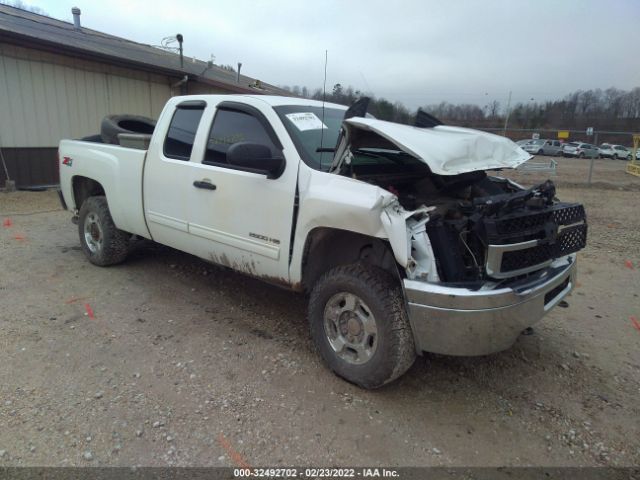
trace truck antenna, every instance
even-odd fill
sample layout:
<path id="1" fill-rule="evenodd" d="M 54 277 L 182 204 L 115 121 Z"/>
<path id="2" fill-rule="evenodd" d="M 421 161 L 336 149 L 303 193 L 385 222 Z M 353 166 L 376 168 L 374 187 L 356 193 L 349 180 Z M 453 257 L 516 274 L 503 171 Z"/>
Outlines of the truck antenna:
<path id="1" fill-rule="evenodd" d="M 320 146 L 320 167 L 322 170 L 322 164 L 323 154 L 322 150 L 323 144 L 324 122 L 325 118 L 325 109 L 326 89 L 327 67 L 328 52 L 329 51 L 325 50 L 325 54 L 324 77 L 323 87 L 322 108 L 322 121 L 321 119 L 322 125 L 321 131 Z"/>

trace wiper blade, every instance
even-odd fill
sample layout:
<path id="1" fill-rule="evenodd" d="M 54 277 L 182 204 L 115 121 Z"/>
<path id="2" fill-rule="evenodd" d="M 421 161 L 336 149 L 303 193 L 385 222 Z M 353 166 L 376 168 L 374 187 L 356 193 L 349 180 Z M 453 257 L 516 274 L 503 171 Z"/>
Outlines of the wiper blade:
<path id="1" fill-rule="evenodd" d="M 319 147 L 315 150 L 317 154 L 318 153 L 333 153 L 335 152 L 335 148 L 327 147 Z"/>
<path id="2" fill-rule="evenodd" d="M 379 158 L 392 161 L 393 162 L 400 165 L 404 165 L 404 163 L 398 159 L 393 156 L 388 156 L 371 152 L 366 150 L 360 149 L 356 149 L 358 150 L 353 150 L 353 153 L 373 158 Z"/>

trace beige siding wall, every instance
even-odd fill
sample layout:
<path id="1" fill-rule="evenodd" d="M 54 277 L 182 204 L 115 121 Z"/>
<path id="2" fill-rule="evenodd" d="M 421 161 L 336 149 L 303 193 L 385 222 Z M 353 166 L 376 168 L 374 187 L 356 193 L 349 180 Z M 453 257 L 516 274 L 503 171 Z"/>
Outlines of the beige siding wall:
<path id="1" fill-rule="evenodd" d="M 62 138 L 78 138 L 99 132 L 101 119 L 108 114 L 130 113 L 156 118 L 171 95 L 170 85 L 176 79 L 99 63 L 39 51 L 0 43 L 0 147 L 55 147 Z"/>

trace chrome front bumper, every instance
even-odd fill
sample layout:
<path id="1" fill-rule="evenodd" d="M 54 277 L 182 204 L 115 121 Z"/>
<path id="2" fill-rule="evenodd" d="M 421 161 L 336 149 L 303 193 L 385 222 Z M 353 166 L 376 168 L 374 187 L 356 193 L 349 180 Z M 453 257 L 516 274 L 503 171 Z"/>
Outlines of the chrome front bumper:
<path id="1" fill-rule="evenodd" d="M 556 260 L 547 268 L 526 283 L 503 288 L 472 290 L 404 279 L 405 294 L 408 304 L 408 311 L 417 350 L 450 355 L 469 356 L 490 354 L 509 348 L 524 329 L 533 325 L 572 291 L 575 285 L 577 271 L 575 253 Z"/>

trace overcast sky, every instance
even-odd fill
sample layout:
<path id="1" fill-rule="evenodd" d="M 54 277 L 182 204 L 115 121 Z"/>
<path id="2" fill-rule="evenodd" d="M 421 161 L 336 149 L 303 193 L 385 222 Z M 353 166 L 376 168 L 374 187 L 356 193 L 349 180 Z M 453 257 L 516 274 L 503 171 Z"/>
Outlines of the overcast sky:
<path id="1" fill-rule="evenodd" d="M 312 89 L 322 86 L 325 48 L 328 52 L 327 89 L 338 82 L 414 107 L 443 101 L 476 103 L 482 106 L 495 99 L 505 105 L 510 89 L 513 93 L 513 102 L 539 101 L 558 98 L 578 89 L 615 87 L 629 89 L 640 85 L 640 0 L 395 0 L 306 1 L 302 0 L 231 0 L 227 1 L 167 0 L 142 1 L 128 0 L 90 1 L 84 0 L 24 0 L 26 4 L 41 8 L 53 17 L 71 21 L 70 9 L 74 6 L 81 8 L 83 26 L 148 44 L 160 44 L 162 37 L 183 33 L 185 53 L 207 61 L 213 53 L 218 64 L 243 63 L 242 73 L 276 85 L 304 85 Z"/>

